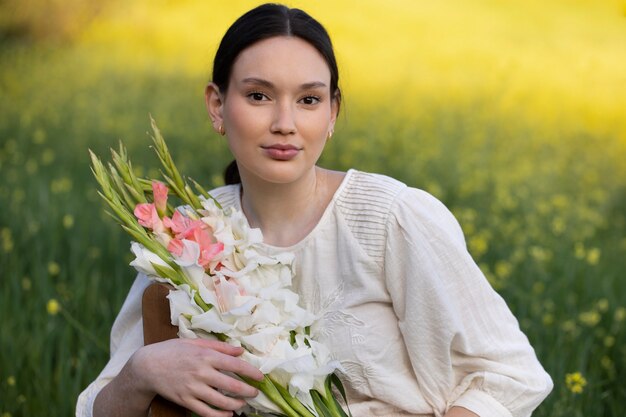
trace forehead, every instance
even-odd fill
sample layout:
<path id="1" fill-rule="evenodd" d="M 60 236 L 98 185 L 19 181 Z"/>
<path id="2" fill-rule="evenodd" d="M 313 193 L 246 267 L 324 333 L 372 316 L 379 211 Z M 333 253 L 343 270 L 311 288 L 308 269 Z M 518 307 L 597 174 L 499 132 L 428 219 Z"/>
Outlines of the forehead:
<path id="1" fill-rule="evenodd" d="M 330 82 L 330 71 L 328 65 L 323 57 L 317 49 L 301 38 L 281 36 L 267 39 L 258 42 L 243 50 L 234 62 L 230 81 L 237 83 L 246 78 L 252 77 L 259 78 L 275 83 L 298 85 L 317 81 L 322 82 L 328 86 Z"/>

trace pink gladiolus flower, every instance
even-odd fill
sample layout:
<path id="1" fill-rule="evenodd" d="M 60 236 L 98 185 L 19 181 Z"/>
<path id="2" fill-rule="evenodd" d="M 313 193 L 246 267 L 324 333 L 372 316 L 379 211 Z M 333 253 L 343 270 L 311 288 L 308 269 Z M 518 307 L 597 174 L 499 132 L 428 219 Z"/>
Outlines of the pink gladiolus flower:
<path id="1" fill-rule="evenodd" d="M 184 246 L 182 241 L 178 239 L 171 239 L 167 247 L 167 250 L 171 253 L 177 256 L 182 256 Z"/>
<path id="2" fill-rule="evenodd" d="M 214 239 L 212 233 L 208 230 L 210 226 L 199 220 L 192 220 L 176 211 L 171 218 L 165 217 L 163 219 L 164 226 L 170 229 L 173 234 L 175 234 L 175 238 L 170 241 L 167 248 L 169 252 L 179 257 L 185 256 L 185 249 L 183 240 L 188 240 L 197 243 L 199 250 L 198 259 L 194 261 L 206 269 L 209 267 L 210 262 L 224 250 L 224 243 L 214 243 Z"/>
<path id="3" fill-rule="evenodd" d="M 153 181 L 152 186 L 154 201 L 155 206 L 158 213 L 161 218 L 165 215 L 167 204 L 167 198 L 168 190 L 167 186 L 162 183 L 158 181 Z"/>
<path id="4" fill-rule="evenodd" d="M 198 262 L 200 265 L 206 268 L 212 260 L 224 250 L 224 244 L 220 242 L 212 244 L 205 248 L 201 248 L 200 258 Z"/>
<path id="5" fill-rule="evenodd" d="M 200 248 L 200 256 L 198 262 L 199 265 L 205 267 L 225 248 L 222 242 L 213 243 L 213 237 L 205 228 L 197 227 L 192 230 L 193 236 L 190 238 L 199 244 Z"/>
<path id="6" fill-rule="evenodd" d="M 167 217 L 163 218 L 164 225 L 169 228 L 175 235 L 177 239 L 184 239 L 188 238 L 194 234 L 194 230 L 201 228 L 205 228 L 209 226 L 199 220 L 193 220 L 183 215 L 179 212 L 175 211 L 171 219 Z"/>
<path id="7" fill-rule="evenodd" d="M 155 205 L 151 203 L 141 203 L 136 205 L 134 210 L 134 214 L 137 218 L 140 225 L 150 229 L 157 233 L 164 232 L 165 228 L 163 223 L 157 212 Z"/>

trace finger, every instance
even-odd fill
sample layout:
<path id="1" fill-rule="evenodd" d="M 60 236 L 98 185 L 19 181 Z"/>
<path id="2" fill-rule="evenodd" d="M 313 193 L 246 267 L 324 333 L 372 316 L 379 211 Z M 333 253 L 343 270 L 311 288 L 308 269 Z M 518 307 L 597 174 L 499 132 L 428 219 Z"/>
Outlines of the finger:
<path id="1" fill-rule="evenodd" d="M 204 417 L 233 417 L 233 412 L 229 410 L 218 410 L 213 408 L 206 403 L 196 399 L 188 401 L 190 402 L 184 406 L 186 408 L 199 416 Z"/>
<path id="2" fill-rule="evenodd" d="M 235 374 L 248 377 L 259 381 L 263 379 L 264 377 L 263 373 L 255 367 L 241 359 L 228 356 L 223 356 L 218 362 L 213 364 L 214 367 L 223 371 L 235 373 Z"/>
<path id="3" fill-rule="evenodd" d="M 233 377 L 217 371 L 211 378 L 211 386 L 239 397 L 256 397 L 258 394 L 258 390 L 244 382 Z"/>
<path id="4" fill-rule="evenodd" d="M 210 386 L 206 385 L 200 392 L 194 393 L 194 396 L 207 404 L 225 411 L 232 411 L 240 409 L 246 404 L 244 400 L 240 398 L 236 398 L 227 396 Z"/>
<path id="5" fill-rule="evenodd" d="M 191 343 L 220 352 L 230 356 L 238 356 L 242 354 L 244 350 L 240 347 L 230 345 L 224 342 L 214 340 L 196 339 L 189 339 Z"/>

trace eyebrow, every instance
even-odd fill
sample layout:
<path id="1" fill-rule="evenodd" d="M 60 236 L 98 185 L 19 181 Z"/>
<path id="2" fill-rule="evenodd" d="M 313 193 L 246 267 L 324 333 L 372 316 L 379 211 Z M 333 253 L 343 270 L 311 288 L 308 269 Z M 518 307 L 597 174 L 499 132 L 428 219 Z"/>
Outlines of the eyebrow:
<path id="1" fill-rule="evenodd" d="M 274 88 L 274 84 L 266 80 L 259 78 L 253 77 L 249 77 L 242 80 L 243 83 L 248 84 L 253 84 L 260 85 L 264 86 L 268 88 Z M 318 81 L 314 81 L 312 82 L 305 83 L 300 86 L 302 90 L 303 89 L 323 88 L 327 86 L 325 83 Z"/>

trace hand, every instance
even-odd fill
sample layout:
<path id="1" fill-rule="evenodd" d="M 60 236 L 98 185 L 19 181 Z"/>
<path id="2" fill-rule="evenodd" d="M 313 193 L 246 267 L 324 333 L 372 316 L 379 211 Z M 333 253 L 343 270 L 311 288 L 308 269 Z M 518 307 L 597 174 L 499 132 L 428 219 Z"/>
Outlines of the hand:
<path id="1" fill-rule="evenodd" d="M 244 407 L 245 401 L 240 397 L 254 397 L 259 393 L 256 389 L 241 381 L 224 373 L 229 372 L 259 380 L 263 379 L 263 374 L 251 365 L 236 356 L 243 354 L 243 349 L 231 346 L 223 342 L 198 339 L 173 339 L 146 346 L 138 350 L 129 361 L 133 373 L 142 387 L 153 395 L 157 394 L 186 408 L 203 417 L 223 417 L 232 416 L 232 411 Z M 214 410 L 211 406 L 224 410 Z M 229 393 L 232 397 L 224 394 L 223 392 Z"/>

